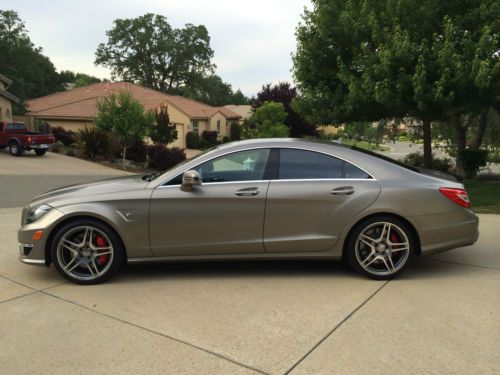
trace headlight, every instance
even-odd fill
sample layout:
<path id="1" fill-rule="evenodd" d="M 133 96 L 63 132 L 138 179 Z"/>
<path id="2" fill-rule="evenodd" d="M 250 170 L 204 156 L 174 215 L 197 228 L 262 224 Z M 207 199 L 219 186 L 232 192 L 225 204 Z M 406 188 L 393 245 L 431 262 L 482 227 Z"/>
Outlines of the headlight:
<path id="1" fill-rule="evenodd" d="M 30 209 L 27 216 L 26 222 L 28 223 L 32 223 L 39 219 L 40 218 L 52 209 L 52 207 L 48 205 L 44 204 L 35 208 Z"/>

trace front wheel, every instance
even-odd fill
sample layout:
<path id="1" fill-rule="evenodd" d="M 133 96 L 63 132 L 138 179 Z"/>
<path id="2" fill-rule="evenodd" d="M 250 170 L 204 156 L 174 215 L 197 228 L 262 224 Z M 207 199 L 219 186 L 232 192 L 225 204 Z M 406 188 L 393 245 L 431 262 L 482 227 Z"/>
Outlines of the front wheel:
<path id="1" fill-rule="evenodd" d="M 11 141 L 9 144 L 9 150 L 10 154 L 14 156 L 18 156 L 22 155 L 23 151 L 23 149 L 17 141 Z"/>
<path id="2" fill-rule="evenodd" d="M 411 261 L 415 252 L 416 242 L 413 234 L 407 224 L 393 217 L 380 216 L 367 219 L 358 224 L 349 237 L 346 250 L 348 259 L 351 266 L 359 272 L 374 279 L 390 279 L 401 273 L 408 265 Z"/>
<path id="3" fill-rule="evenodd" d="M 124 250 L 121 242 L 117 234 L 106 225 L 94 220 L 88 219 L 71 222 L 59 229 L 54 238 L 51 248 L 51 257 L 55 267 L 62 276 L 71 281 L 78 284 L 97 284 L 107 280 L 117 273 L 124 261 Z"/>
<path id="4" fill-rule="evenodd" d="M 43 149 L 36 149 L 34 150 L 37 156 L 41 156 L 45 155 L 45 154 L 47 150 Z"/>

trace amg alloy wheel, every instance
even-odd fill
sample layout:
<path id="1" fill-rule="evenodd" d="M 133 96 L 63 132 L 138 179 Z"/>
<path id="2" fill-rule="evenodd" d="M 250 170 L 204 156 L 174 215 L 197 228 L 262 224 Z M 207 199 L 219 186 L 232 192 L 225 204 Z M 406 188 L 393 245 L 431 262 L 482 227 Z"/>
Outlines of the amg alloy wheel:
<path id="1" fill-rule="evenodd" d="M 123 262 L 123 252 L 121 243 L 114 232 L 101 223 L 89 220 L 70 223 L 59 230 L 54 239 L 51 251 L 52 259 L 57 269 L 65 278 L 76 283 L 83 284 L 95 284 L 108 279 L 116 273 Z"/>
<path id="2" fill-rule="evenodd" d="M 351 264 L 354 268 L 364 274 L 376 279 L 389 279 L 401 273 L 411 260 L 415 249 L 415 243 L 412 233 L 405 223 L 390 217 L 372 218 L 361 223 L 354 231 L 350 239 L 348 246 L 348 257 Z"/>

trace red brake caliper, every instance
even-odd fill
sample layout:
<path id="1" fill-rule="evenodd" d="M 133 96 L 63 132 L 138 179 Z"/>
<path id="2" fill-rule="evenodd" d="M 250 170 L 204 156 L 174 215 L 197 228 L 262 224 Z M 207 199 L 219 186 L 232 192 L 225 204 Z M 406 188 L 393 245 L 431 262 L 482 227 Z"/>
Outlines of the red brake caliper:
<path id="1" fill-rule="evenodd" d="M 398 243 L 398 236 L 393 232 L 392 234 L 391 232 L 390 239 L 393 244 L 394 243 Z M 391 257 L 392 259 L 392 255 L 395 253 L 391 253 Z"/>
<path id="2" fill-rule="evenodd" d="M 96 238 L 96 243 L 97 247 L 107 247 L 108 245 L 106 240 L 103 236 L 99 235 L 97 235 Z M 97 259 L 100 265 L 102 265 L 106 264 L 107 260 L 108 260 L 109 254 L 105 254 L 105 255 L 98 256 Z"/>

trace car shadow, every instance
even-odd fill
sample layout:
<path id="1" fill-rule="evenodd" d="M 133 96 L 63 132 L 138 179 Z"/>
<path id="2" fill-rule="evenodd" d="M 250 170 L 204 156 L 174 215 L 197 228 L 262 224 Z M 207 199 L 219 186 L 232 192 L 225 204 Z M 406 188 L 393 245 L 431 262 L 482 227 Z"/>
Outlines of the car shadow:
<path id="1" fill-rule="evenodd" d="M 165 262 L 126 265 L 118 275 L 111 280 L 111 282 L 120 283 L 134 282 L 138 280 L 143 282 L 173 279 L 208 279 L 261 278 L 279 277 L 283 278 L 306 277 L 333 277 L 341 279 L 346 278 L 365 278 L 340 261 L 336 260 L 252 260 L 250 261 L 207 261 Z M 416 258 L 413 262 L 403 273 L 393 280 L 443 279 L 456 277 L 458 275 L 482 272 L 481 268 L 474 267 L 435 260 L 431 258 Z"/>
<path id="2" fill-rule="evenodd" d="M 253 277 L 257 278 L 276 277 L 320 277 L 336 275 L 340 277 L 356 274 L 340 261 L 324 260 L 320 261 L 314 260 L 270 260 L 256 261 L 208 261 L 164 262 L 126 265 L 119 274 L 111 281 L 120 282 L 126 282 L 138 279 L 142 281 L 155 281 L 159 279 L 197 279 L 246 278 Z"/>

